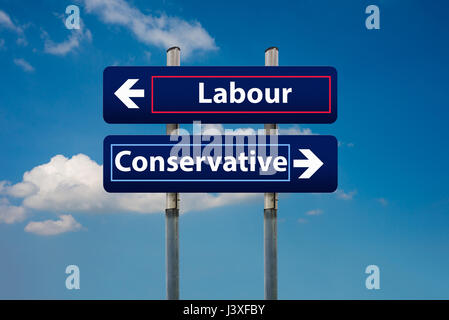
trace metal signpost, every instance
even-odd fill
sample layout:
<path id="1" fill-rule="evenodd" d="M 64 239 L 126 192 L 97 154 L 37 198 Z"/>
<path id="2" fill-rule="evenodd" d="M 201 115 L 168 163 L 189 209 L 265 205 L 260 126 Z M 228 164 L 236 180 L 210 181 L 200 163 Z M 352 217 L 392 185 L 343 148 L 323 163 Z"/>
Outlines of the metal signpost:
<path id="1" fill-rule="evenodd" d="M 166 193 L 166 209 L 165 213 L 166 217 L 166 232 L 165 236 L 166 246 L 166 293 L 167 299 L 172 300 L 179 299 L 179 205 L 180 199 L 176 189 L 174 192 Z M 167 50 L 167 66 L 180 66 L 180 48 L 176 47 L 172 47 Z M 166 124 L 166 135 L 176 134 L 179 128 L 179 124 Z"/>
<path id="2" fill-rule="evenodd" d="M 277 214 L 278 196 L 276 192 L 264 193 L 264 295 L 265 299 L 270 300 L 277 299 Z M 277 67 L 279 64 L 279 55 L 278 48 L 272 47 L 265 50 L 265 66 L 272 67 Z M 265 124 L 264 128 L 267 135 L 277 134 L 278 128 L 277 124 Z"/>
<path id="3" fill-rule="evenodd" d="M 320 135 L 278 135 L 277 123 L 333 123 L 337 117 L 337 71 L 332 67 L 278 67 L 278 48 L 272 47 L 265 51 L 265 67 L 180 67 L 180 48 L 174 47 L 167 50 L 167 67 L 106 67 L 103 76 L 103 117 L 107 123 L 166 123 L 166 135 L 128 136 L 107 136 L 104 141 L 103 181 L 105 190 L 109 192 L 167 192 L 166 205 L 166 275 L 167 299 L 179 299 L 179 192 L 264 192 L 264 283 L 265 299 L 277 299 L 277 192 L 334 192 L 337 187 L 337 141 L 335 137 Z M 201 121 L 207 123 L 265 123 L 264 132 L 247 139 L 231 135 L 217 135 L 211 143 L 208 138 L 203 141 L 201 136 L 179 135 L 179 123 L 189 123 L 193 121 Z"/>

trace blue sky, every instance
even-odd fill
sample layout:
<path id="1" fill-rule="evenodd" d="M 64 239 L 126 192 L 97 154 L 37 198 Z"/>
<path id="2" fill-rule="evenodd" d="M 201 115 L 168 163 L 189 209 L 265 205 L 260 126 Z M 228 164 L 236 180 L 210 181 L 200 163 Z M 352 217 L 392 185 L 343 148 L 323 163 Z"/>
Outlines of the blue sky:
<path id="1" fill-rule="evenodd" d="M 102 140 L 108 134 L 160 134 L 165 132 L 165 125 L 108 125 L 102 119 L 102 71 L 108 65 L 165 65 L 165 48 L 179 42 L 182 49 L 181 65 L 242 66 L 264 64 L 264 49 L 270 46 L 279 46 L 280 65 L 331 65 L 337 69 L 339 78 L 339 113 L 337 121 L 330 125 L 281 125 L 282 130 L 335 135 L 341 143 L 339 150 L 339 190 L 333 194 L 281 194 L 279 204 L 278 241 L 279 299 L 360 299 L 449 298 L 449 180 L 448 117 L 449 28 L 446 19 L 449 4 L 443 1 L 310 1 L 277 1 L 275 6 L 269 1 L 110 1 L 114 7 L 102 6 L 103 1 L 31 1 L 23 2 L 0 0 L 0 7 L 0 204 L 0 298 L 76 299 L 83 298 L 165 299 L 165 279 L 163 195 L 106 195 L 101 184 Z M 263 299 L 263 199 L 261 195 L 182 195 L 183 214 L 180 219 L 180 253 L 181 297 L 187 299 Z M 81 31 L 70 31 L 64 27 L 64 9 L 71 4 L 79 4 L 82 23 Z M 65 289 L 65 267 L 71 264 L 79 265 L 81 273 L 81 290 Z M 381 30 L 365 29 L 365 9 L 371 3 L 380 7 Z M 379 265 L 381 290 L 366 290 L 364 269 L 371 264 Z M 242 124 L 224 126 L 228 128 L 263 127 Z M 208 207 L 204 210 L 198 209 L 198 199 Z"/>

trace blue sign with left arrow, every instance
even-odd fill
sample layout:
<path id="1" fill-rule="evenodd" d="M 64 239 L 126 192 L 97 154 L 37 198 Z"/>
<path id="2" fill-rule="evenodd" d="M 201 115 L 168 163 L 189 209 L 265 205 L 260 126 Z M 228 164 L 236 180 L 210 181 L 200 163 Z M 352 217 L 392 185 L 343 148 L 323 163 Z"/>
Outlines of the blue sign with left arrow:
<path id="1" fill-rule="evenodd" d="M 337 140 L 334 136 L 314 135 L 286 136 L 264 135 L 254 135 L 246 136 L 232 135 L 202 136 L 177 135 L 167 136 L 147 135 L 149 136 L 107 136 L 104 141 L 104 189 L 109 192 L 334 192 L 337 187 Z"/>
<path id="2" fill-rule="evenodd" d="M 276 67 L 169 67 L 107 67 L 103 74 L 103 117 L 107 123 L 188 123 L 194 121 L 200 121 L 210 123 L 333 123 L 337 117 L 337 70 L 332 67 L 302 67 L 298 66 Z"/>

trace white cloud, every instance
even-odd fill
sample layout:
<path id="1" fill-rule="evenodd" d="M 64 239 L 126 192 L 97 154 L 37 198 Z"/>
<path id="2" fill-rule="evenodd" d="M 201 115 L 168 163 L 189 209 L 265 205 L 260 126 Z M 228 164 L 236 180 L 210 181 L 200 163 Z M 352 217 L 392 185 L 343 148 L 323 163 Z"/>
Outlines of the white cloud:
<path id="1" fill-rule="evenodd" d="M 16 42 L 18 45 L 27 46 L 28 42 L 24 36 L 20 36 L 22 37 L 17 38 Z"/>
<path id="2" fill-rule="evenodd" d="M 230 129 L 226 128 L 221 124 L 208 124 L 194 123 L 194 132 L 200 132 L 204 135 L 220 135 L 224 134 L 241 135 L 254 135 L 258 134 L 258 130 L 250 127 L 244 128 L 240 128 Z M 295 124 L 294 126 L 286 128 L 282 128 L 278 130 L 278 134 L 283 135 L 311 135 L 312 133 L 311 129 L 307 128 L 302 128 Z M 264 133 L 263 129 L 258 129 L 260 130 Z"/>
<path id="3" fill-rule="evenodd" d="M 22 197 L 24 206 L 31 209 L 40 210 L 72 212 L 81 212 L 85 211 L 104 212 L 130 211 L 137 212 L 158 212 L 162 210 L 163 200 L 165 199 L 163 194 L 110 194 L 105 192 L 102 185 L 102 167 L 82 153 L 68 158 L 61 155 L 54 156 L 49 162 L 34 168 L 24 174 L 23 181 L 6 189 L 8 195 Z"/>
<path id="4" fill-rule="evenodd" d="M 9 15 L 5 12 L 1 10 L 0 11 L 0 27 L 3 27 L 13 31 L 17 33 L 22 33 L 23 31 L 21 27 L 13 23 Z"/>
<path id="5" fill-rule="evenodd" d="M 194 122 L 193 127 L 194 134 L 209 135 L 222 135 L 226 134 L 233 135 L 256 135 L 257 131 L 254 129 L 249 127 L 247 128 L 225 129 L 222 124 L 203 124 L 199 122 Z"/>
<path id="6" fill-rule="evenodd" d="M 33 233 L 39 235 L 48 236 L 55 235 L 63 233 L 68 232 L 78 231 L 82 229 L 82 226 L 74 219 L 72 215 L 60 215 L 58 220 L 48 220 L 37 222 L 32 221 L 27 224 L 24 230 L 27 232 Z"/>
<path id="7" fill-rule="evenodd" d="M 16 33 L 18 36 L 17 40 L 17 44 L 23 45 L 26 46 L 27 44 L 27 40 L 25 39 L 24 32 L 24 27 L 19 25 L 15 24 L 7 13 L 1 10 L 0 11 L 0 28 L 5 28 Z"/>
<path id="8" fill-rule="evenodd" d="M 190 193 L 186 194 L 181 194 L 181 210 L 186 211 L 198 210 L 202 210 L 225 206 L 230 205 L 241 204 L 241 203 L 257 199 L 262 199 L 262 195 L 259 193 L 223 193 L 219 194 L 197 193 Z"/>
<path id="9" fill-rule="evenodd" d="M 35 70 L 33 66 L 28 62 L 25 60 L 21 58 L 17 58 L 13 60 L 15 64 L 21 68 L 22 68 L 23 71 L 28 72 L 34 72 Z"/>
<path id="10" fill-rule="evenodd" d="M 388 200 L 384 198 L 378 198 L 377 200 L 381 205 L 386 206 L 388 205 Z"/>
<path id="11" fill-rule="evenodd" d="M 310 210 L 306 212 L 306 215 L 310 215 L 311 216 L 316 215 L 320 215 L 324 212 L 320 209 L 313 209 L 315 210 Z"/>
<path id="12" fill-rule="evenodd" d="M 336 194 L 337 198 L 344 200 L 352 200 L 353 198 L 357 193 L 357 191 L 355 190 L 348 192 L 344 192 L 346 191 L 340 189 L 336 191 Z"/>
<path id="13" fill-rule="evenodd" d="M 23 199 L 22 206 L 26 209 L 68 213 L 83 212 L 111 213 L 122 212 L 147 213 L 159 213 L 165 210 L 165 193 L 120 193 L 112 194 L 104 191 L 102 183 L 102 166 L 83 154 L 78 154 L 71 158 L 67 158 L 61 155 L 54 156 L 49 162 L 36 167 L 29 171 L 24 173 L 23 180 L 17 184 L 11 185 L 0 181 L 0 193 L 9 196 Z M 258 198 L 260 194 L 226 193 L 222 194 L 181 194 L 182 203 L 181 208 L 182 212 L 197 210 L 202 210 L 249 201 Z"/>
<path id="14" fill-rule="evenodd" d="M 71 30 L 71 33 L 67 39 L 59 43 L 56 43 L 51 40 L 47 32 L 43 31 L 42 36 L 45 40 L 44 47 L 44 52 L 55 55 L 63 56 L 67 54 L 80 46 L 81 42 L 85 40 L 89 42 L 93 39 L 90 30 L 81 25 L 81 29 L 75 29 Z"/>
<path id="15" fill-rule="evenodd" d="M 8 182 L 3 180 L 4 181 L 0 181 L 0 194 L 4 194 L 7 189 L 8 185 Z"/>
<path id="16" fill-rule="evenodd" d="M 188 22 L 177 17 L 170 17 L 164 14 L 157 16 L 142 13 L 138 8 L 134 7 L 123 0 L 84 0 L 84 2 L 87 12 L 93 13 L 99 16 L 102 21 L 109 24 L 119 25 L 125 27 L 131 31 L 141 43 L 152 45 L 166 49 L 173 46 L 179 46 L 185 56 L 189 55 L 196 50 L 214 50 L 217 48 L 214 40 L 202 26 L 199 22 Z"/>
<path id="17" fill-rule="evenodd" d="M 196 134 L 199 130 L 200 131 L 202 135 L 220 135 L 224 134 L 224 128 L 222 124 L 198 124 L 194 123 L 194 127 L 195 126 L 197 127 L 193 129 L 196 130 Z"/>
<path id="18" fill-rule="evenodd" d="M 253 135 L 257 134 L 256 130 L 252 128 L 236 128 L 235 130 L 234 128 L 230 134 L 239 135 L 245 135 L 245 136 L 249 135 Z M 228 130 L 230 129 L 227 129 L 224 131 Z M 229 132 L 228 133 L 229 135 Z"/>
<path id="19" fill-rule="evenodd" d="M 297 223 L 304 224 L 308 222 L 307 219 L 301 218 L 300 217 L 297 221 L 299 222 Z"/>
<path id="20" fill-rule="evenodd" d="M 3 189 L 7 190 L 7 194 L 13 197 L 19 198 L 23 198 L 33 194 L 37 192 L 38 190 L 36 185 L 32 183 L 28 182 L 21 182 L 11 186 L 6 186 L 4 185 Z"/>
<path id="21" fill-rule="evenodd" d="M 352 148 L 356 145 L 355 144 L 351 142 L 347 143 L 342 141 L 338 141 L 338 147 L 345 147 Z"/>
<path id="22" fill-rule="evenodd" d="M 296 125 L 288 128 L 283 128 L 279 129 L 279 134 L 284 135 L 311 135 L 312 133 L 311 129 L 307 128 L 300 128 L 300 127 Z"/>
<path id="23" fill-rule="evenodd" d="M 152 58 L 150 57 L 152 56 L 150 51 L 145 51 L 144 53 L 145 59 L 149 62 L 151 62 Z"/>
<path id="24" fill-rule="evenodd" d="M 0 223 L 3 223 L 10 224 L 23 221 L 26 217 L 27 212 L 25 208 L 18 206 L 10 205 L 8 200 L 5 198 L 1 198 L 0 201 Z"/>

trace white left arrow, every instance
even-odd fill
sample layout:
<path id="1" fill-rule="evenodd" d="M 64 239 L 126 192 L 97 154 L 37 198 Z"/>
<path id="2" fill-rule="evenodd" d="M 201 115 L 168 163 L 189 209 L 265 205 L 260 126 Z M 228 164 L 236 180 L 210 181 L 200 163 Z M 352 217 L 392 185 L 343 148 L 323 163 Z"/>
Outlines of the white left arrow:
<path id="1" fill-rule="evenodd" d="M 114 94 L 124 103 L 127 108 L 132 109 L 139 109 L 139 106 L 130 98 L 133 97 L 144 97 L 144 89 L 131 89 L 134 85 L 140 79 L 128 79 L 120 88 L 116 90 Z"/>
<path id="2" fill-rule="evenodd" d="M 302 174 L 299 178 L 300 179 L 309 179 L 323 164 L 323 162 L 309 149 L 299 149 L 299 151 L 308 159 L 302 160 L 304 159 L 294 159 L 293 163 L 293 167 L 298 168 L 308 168 Z"/>

